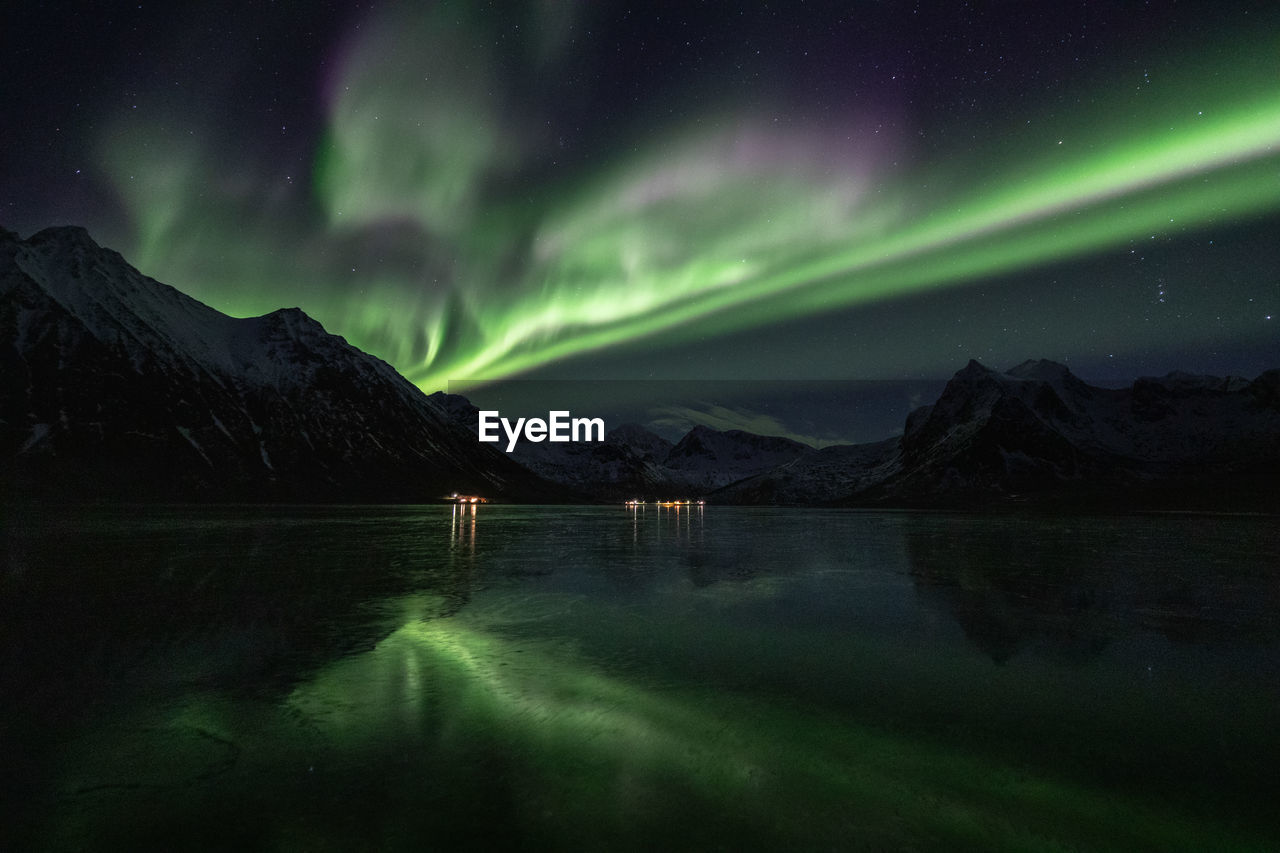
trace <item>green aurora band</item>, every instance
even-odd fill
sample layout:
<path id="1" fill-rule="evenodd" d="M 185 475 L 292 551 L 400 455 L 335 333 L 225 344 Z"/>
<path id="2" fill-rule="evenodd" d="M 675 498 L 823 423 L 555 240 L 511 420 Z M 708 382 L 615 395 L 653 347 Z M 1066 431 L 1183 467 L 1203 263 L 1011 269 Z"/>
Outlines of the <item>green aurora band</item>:
<path id="1" fill-rule="evenodd" d="M 1231 47 L 1231 65 L 1187 67 L 1141 93 L 1099 90 L 1071 115 L 1017 116 L 984 146 L 906 166 L 900 145 L 873 135 L 874 117 L 857 117 L 856 128 L 790 121 L 780 131 L 759 111 L 731 110 L 652 137 L 638 154 L 528 186 L 519 168 L 539 156 L 529 130 L 510 110 L 479 37 L 439 9 L 425 18 L 387 14 L 349 48 L 330 94 L 330 126 L 316 154 L 311 183 L 261 190 L 259 177 L 228 173 L 223 155 L 186 137 L 171 144 L 158 128 L 117 127 L 102 148 L 102 158 L 137 227 L 132 259 L 142 269 L 236 315 L 264 313 L 290 299 L 353 343 L 386 359 L 425 391 L 442 389 L 450 379 L 495 380 L 584 353 L 628 345 L 662 332 L 665 340 L 691 340 L 982 280 L 1153 238 L 1221 226 L 1280 209 L 1280 90 L 1275 85 L 1276 39 Z M 307 216 L 296 215 L 300 192 L 306 192 Z"/>

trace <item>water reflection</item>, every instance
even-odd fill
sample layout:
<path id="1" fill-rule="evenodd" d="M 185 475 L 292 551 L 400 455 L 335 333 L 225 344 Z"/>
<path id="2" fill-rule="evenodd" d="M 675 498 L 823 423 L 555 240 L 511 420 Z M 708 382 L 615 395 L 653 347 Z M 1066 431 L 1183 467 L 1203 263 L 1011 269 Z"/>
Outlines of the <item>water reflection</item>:
<path id="1" fill-rule="evenodd" d="M 1270 642 L 1279 637 L 1280 590 L 1270 579 L 1277 541 L 1252 519 L 1158 519 L 1082 520 L 909 516 L 903 528 L 911 575 L 921 600 L 950 611 L 970 641 L 998 664 L 1005 662 L 1032 645 L 1053 656 L 1081 663 L 1097 657 L 1116 638 L 1144 628 L 1157 631 L 1172 641 L 1208 643 L 1239 638 Z"/>
<path id="2" fill-rule="evenodd" d="M 1274 765 L 1272 669 L 1228 665 L 1241 642 L 1274 639 L 1276 545 L 1258 522 L 1024 520 L 680 506 L 550 508 L 456 505 L 452 507 L 173 511 L 49 526 L 18 541 L 25 570 L 0 577 L 0 660 L 5 687 L 28 699 L 0 718 L 0 746 L 10 769 L 0 805 L 37 823 L 34 842 L 13 849 L 119 847 L 185 849 L 201 844 L 236 849 L 606 848 L 685 849 L 871 848 L 1180 849 L 1254 846 L 1272 807 L 1262 788 Z M 1168 684 L 1133 685 L 1131 662 L 1170 647 L 1151 632 L 1206 648 L 1207 675 L 1173 654 Z"/>
<path id="3" fill-rule="evenodd" d="M 450 549 L 464 548 L 469 554 L 474 555 L 475 551 L 478 502 L 456 503 L 451 506 Z"/>
<path id="4" fill-rule="evenodd" d="M 964 748 L 948 747 L 817 712 L 801 704 L 738 696 L 693 685 L 662 685 L 609 674 L 563 641 L 530 639 L 482 613 L 470 611 L 451 619 L 408 622 L 367 652 L 336 661 L 299 686 L 269 715 L 252 706 L 202 698 L 183 703 L 156 726 L 168 733 L 168 752 L 188 753 L 193 767 L 214 761 L 198 749 L 201 739 L 230 743 L 243 757 L 237 767 L 203 779 L 195 794 L 183 784 L 148 791 L 148 812 L 172 839 L 228 841 L 245 819 L 220 823 L 209 818 L 242 803 L 242 788 L 272 808 L 254 815 L 258 834 L 249 839 L 390 849 L 528 847 L 595 849 L 728 849 L 843 848 L 852 840 L 876 848 L 1013 847 L 1038 850 L 1085 843 L 1098 833 L 1121 848 L 1185 849 L 1253 841 L 1245 832 L 1099 790 L 1089 790 L 1022 766 L 1007 766 Z M 131 755 L 134 769 L 110 778 L 129 780 L 171 760 L 109 730 L 75 744 L 74 766 L 107 766 L 115 756 Z M 125 811 L 70 809 L 51 832 L 68 846 L 86 838 L 126 839 L 136 830 Z M 131 797 L 121 789 L 96 796 Z M 340 792 L 342 809 L 328 806 Z"/>
<path id="5" fill-rule="evenodd" d="M 655 509 L 659 522 L 673 535 L 676 542 L 696 547 L 701 545 L 703 529 L 705 507 L 701 503 L 659 503 Z"/>

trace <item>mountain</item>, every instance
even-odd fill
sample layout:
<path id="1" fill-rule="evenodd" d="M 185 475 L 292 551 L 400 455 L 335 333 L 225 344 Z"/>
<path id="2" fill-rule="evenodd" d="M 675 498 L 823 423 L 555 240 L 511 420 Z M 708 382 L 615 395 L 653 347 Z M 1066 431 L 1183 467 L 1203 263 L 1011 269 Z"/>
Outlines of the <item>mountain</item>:
<path id="1" fill-rule="evenodd" d="M 912 414 L 901 441 L 901 471 L 881 485 L 885 496 L 908 501 L 1033 498 L 1044 494 L 1123 503 L 1127 494 L 1147 502 L 1164 496 L 1180 502 L 1194 491 L 1208 489 L 1253 492 L 1280 468 L 1280 371 L 1268 371 L 1252 381 L 1236 378 L 1195 377 L 1179 373 L 1141 379 L 1128 389 L 1105 389 L 1086 384 L 1061 365 L 1041 361 L 1024 363 L 1003 374 L 973 362 L 954 376 L 935 405 Z M 1232 494 L 1201 494 L 1206 503 L 1234 498 Z"/>
<path id="2" fill-rule="evenodd" d="M 809 451 L 781 465 L 738 481 L 711 493 L 710 498 L 717 503 L 756 505 L 796 505 L 831 504 L 878 485 L 900 470 L 900 439 L 895 437 L 878 442 L 856 445 L 837 445 Z"/>
<path id="3" fill-rule="evenodd" d="M 697 497 L 747 477 L 772 469 L 812 450 L 808 446 L 785 438 L 762 436 L 738 430 L 720 431 L 697 425 L 675 445 L 637 424 L 624 424 L 610 431 L 601 443 L 520 443 L 511 456 L 543 478 L 570 487 L 583 496 L 602 501 L 631 498 Z M 469 412 L 466 416 L 474 431 L 475 417 Z"/>
<path id="4" fill-rule="evenodd" d="M 637 496 L 670 494 L 674 485 L 663 463 L 672 447 L 670 442 L 636 424 L 623 424 L 609 431 L 603 442 L 589 443 L 520 442 L 512 455 L 514 459 L 540 476 L 570 488 L 582 495 L 596 500 L 621 500 Z M 475 424 L 475 417 L 471 415 L 469 423 Z"/>
<path id="5" fill-rule="evenodd" d="M 466 398 L 444 394 L 425 395 L 384 362 L 353 347 L 295 307 L 244 320 L 230 317 L 141 274 L 78 228 L 51 228 L 24 239 L 0 228 L 0 498 L 423 501 L 454 491 L 533 501 L 707 496 L 713 503 L 955 507 L 1035 503 L 1100 507 L 1272 508 L 1280 505 L 1274 483 L 1280 472 L 1280 369 L 1249 379 L 1174 373 L 1119 389 L 1093 387 L 1053 361 L 1028 361 L 1002 373 L 972 361 L 952 377 L 936 402 L 910 413 L 901 436 L 874 444 L 813 448 L 786 438 L 696 427 L 674 444 L 633 423 L 617 427 L 600 443 L 561 444 L 521 442 L 513 454 L 476 440 L 476 409 Z"/>
<path id="6" fill-rule="evenodd" d="M 955 374 L 935 402 L 908 415 L 902 435 L 875 443 L 814 448 L 786 438 L 697 426 L 673 445 L 635 424 L 617 428 L 601 444 L 519 444 L 512 457 L 540 476 L 566 486 L 587 500 L 616 500 L 628 497 L 706 497 L 711 503 L 973 508 L 1008 504 L 1108 509 L 1163 508 L 1252 510 L 1280 506 L 1273 483 L 1280 472 L 1280 371 L 1270 371 L 1253 380 L 1176 373 L 1138 380 L 1130 389 L 1109 389 L 1089 385 L 1060 364 L 1039 359 L 999 372 L 973 361 Z M 473 434 L 477 411 L 462 397 L 445 406 Z"/>
<path id="7" fill-rule="evenodd" d="M 520 441 L 508 458 L 548 481 L 568 488 L 571 495 L 580 499 L 618 500 L 655 490 L 664 491 L 668 481 L 659 466 L 671 448 L 671 443 L 651 432 L 634 424 L 625 424 L 608 431 L 603 442 L 560 443 Z M 478 427 L 479 409 L 463 396 L 437 392 L 428 398 L 446 411 L 457 427 L 474 438 Z"/>
<path id="8" fill-rule="evenodd" d="M 973 361 L 954 375 L 936 402 L 909 414 L 902 437 L 874 444 L 824 448 L 713 493 L 710 499 L 723 503 L 838 504 L 860 506 L 970 507 L 1025 503 L 1108 508 L 1186 508 L 1257 509 L 1278 504 L 1273 482 L 1280 471 L 1280 371 L 1270 371 L 1251 381 L 1237 377 L 1217 378 L 1180 373 L 1141 379 L 1128 389 L 1106 389 L 1086 384 L 1061 364 L 1031 360 L 1002 373 Z"/>
<path id="9" fill-rule="evenodd" d="M 675 444 L 638 424 L 625 423 L 609 431 L 602 442 L 559 443 L 520 441 L 509 457 L 540 477 L 565 487 L 582 499 L 611 501 L 630 498 L 697 497 L 735 482 L 765 472 L 810 453 L 813 448 L 787 438 L 758 435 L 738 430 L 720 431 L 697 425 Z M 475 436 L 479 409 L 462 396 L 437 393 L 430 398 L 450 414 L 458 426 Z"/>
<path id="10" fill-rule="evenodd" d="M 709 491 L 790 462 L 811 451 L 808 445 L 783 437 L 758 435 L 740 430 L 719 431 L 700 425 L 689 431 L 671 450 L 663 463 L 673 480 L 689 490 Z"/>
<path id="11" fill-rule="evenodd" d="M 76 498 L 418 501 L 456 490 L 525 499 L 546 499 L 559 492 L 490 447 L 481 445 L 442 408 L 382 361 L 355 348 L 295 307 L 244 320 L 230 317 L 134 270 L 120 255 L 97 245 L 83 228 L 47 228 L 26 240 L 0 229 L 0 482 L 11 497 L 40 496 Z"/>

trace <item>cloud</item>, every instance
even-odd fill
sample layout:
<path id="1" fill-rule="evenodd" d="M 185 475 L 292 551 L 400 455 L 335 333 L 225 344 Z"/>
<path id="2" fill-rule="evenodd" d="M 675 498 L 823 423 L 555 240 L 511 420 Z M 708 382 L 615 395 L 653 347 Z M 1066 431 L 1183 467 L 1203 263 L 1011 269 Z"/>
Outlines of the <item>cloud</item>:
<path id="1" fill-rule="evenodd" d="M 700 404 L 702 408 L 678 405 L 666 406 L 650 410 L 649 428 L 662 432 L 675 431 L 683 433 L 699 424 L 719 431 L 740 430 L 760 435 L 784 437 L 817 448 L 849 443 L 844 439 L 808 435 L 795 432 L 775 417 L 767 414 L 712 404 Z"/>

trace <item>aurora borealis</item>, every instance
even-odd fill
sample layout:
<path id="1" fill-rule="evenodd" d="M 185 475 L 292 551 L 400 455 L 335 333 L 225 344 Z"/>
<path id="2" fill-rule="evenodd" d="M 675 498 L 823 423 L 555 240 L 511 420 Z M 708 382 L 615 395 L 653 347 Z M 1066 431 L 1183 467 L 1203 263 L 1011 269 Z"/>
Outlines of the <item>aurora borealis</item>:
<path id="1" fill-rule="evenodd" d="M 878 7 L 712 4 L 436 3 L 323 8 L 292 4 L 233 15 L 67 9 L 64 18 L 29 15 L 12 29 L 6 78 L 20 129 L 0 178 L 2 224 L 22 230 L 79 221 L 145 272 L 231 314 L 252 315 L 295 304 L 431 392 L 452 380 L 537 375 L 865 378 L 944 376 L 973 356 L 1005 366 L 1027 357 L 1056 357 L 1088 375 L 1189 370 L 1253 373 L 1274 365 L 1280 294 L 1273 231 L 1280 218 L 1280 22 L 1271 4 L 1154 4 L 1139 12 L 1106 3 L 984 10 L 891 3 Z"/>

